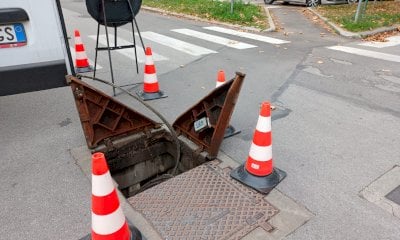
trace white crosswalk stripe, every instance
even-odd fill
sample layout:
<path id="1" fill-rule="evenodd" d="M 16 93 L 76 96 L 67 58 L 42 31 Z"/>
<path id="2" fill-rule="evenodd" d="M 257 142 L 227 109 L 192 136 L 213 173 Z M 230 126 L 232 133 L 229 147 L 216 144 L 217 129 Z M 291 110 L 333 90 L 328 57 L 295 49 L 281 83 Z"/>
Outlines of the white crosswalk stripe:
<path id="1" fill-rule="evenodd" d="M 253 48 L 257 47 L 257 46 L 237 41 L 222 37 L 192 30 L 190 29 L 173 29 L 171 31 L 183 34 L 189 36 L 197 38 L 226 46 L 229 47 L 237 49 L 244 49 Z"/>
<path id="2" fill-rule="evenodd" d="M 341 46 L 332 46 L 326 48 L 333 50 L 340 51 L 361 56 L 369 57 L 377 59 L 395 62 L 400 62 L 400 56 L 396 55 L 389 54 L 373 51 L 355 48 L 351 47 Z"/>
<path id="3" fill-rule="evenodd" d="M 400 36 L 394 36 L 386 38 L 387 41 L 385 42 L 367 42 L 358 44 L 358 45 L 370 47 L 379 48 L 391 47 L 395 46 L 400 45 Z"/>
<path id="4" fill-rule="evenodd" d="M 281 44 L 290 43 L 290 41 L 283 40 L 275 38 L 259 35 L 246 32 L 242 32 L 230 29 L 214 26 L 210 26 L 212 27 L 202 27 L 205 29 L 218 32 L 232 35 L 236 36 L 250 39 L 268 43 L 275 44 Z"/>
<path id="5" fill-rule="evenodd" d="M 76 57 L 76 55 L 75 48 L 70 46 L 71 57 L 73 61 L 74 66 L 76 67 L 75 61 Z M 90 65 L 93 66 L 94 69 L 94 61 L 93 61 L 90 59 L 88 59 Z M 102 67 L 102 66 L 97 63 L 96 69 L 98 70 L 103 68 Z"/>
<path id="6" fill-rule="evenodd" d="M 125 48 L 127 49 L 123 49 L 113 50 L 131 59 L 135 59 L 135 53 L 133 48 Z M 143 48 L 137 44 L 136 43 L 136 47 L 138 62 L 144 63 L 145 61 L 145 56 Z M 153 61 L 160 61 L 169 60 L 168 58 L 154 52 L 152 53 L 153 59 Z M 133 44 L 133 43 L 118 37 L 117 38 L 117 44 L 120 45 L 129 45 Z M 107 44 L 106 35 L 104 34 L 99 36 L 99 43 L 102 45 L 106 46 Z M 110 45 L 113 46 L 114 42 L 114 36 L 109 35 L 109 39 Z M 92 39 L 96 42 L 96 35 L 91 35 L 88 37 Z"/>
<path id="7" fill-rule="evenodd" d="M 153 32 L 147 31 L 149 32 L 142 32 L 141 35 L 144 38 L 156 43 L 167 46 L 182 52 L 195 56 L 199 56 L 213 53 L 217 53 L 218 52 L 205 48 L 192 44 L 176 39 L 163 35 Z"/>

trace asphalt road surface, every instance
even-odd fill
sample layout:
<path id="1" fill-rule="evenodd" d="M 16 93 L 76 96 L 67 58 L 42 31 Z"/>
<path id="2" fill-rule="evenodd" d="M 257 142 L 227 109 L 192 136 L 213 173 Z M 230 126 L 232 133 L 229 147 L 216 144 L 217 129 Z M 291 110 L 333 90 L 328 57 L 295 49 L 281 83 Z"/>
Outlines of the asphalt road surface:
<path id="1" fill-rule="evenodd" d="M 235 31 L 229 27 L 142 11 L 138 14 L 137 19 L 145 46 L 152 48 L 160 88 L 168 94 L 168 98 L 148 102 L 172 122 L 178 116 L 214 88 L 218 70 L 223 69 L 229 79 L 238 71 L 247 74 L 230 124 L 242 133 L 224 140 L 220 150 L 239 162 L 246 160 L 257 120 L 261 101 L 270 101 L 278 108 L 273 115 L 273 152 L 274 164 L 288 173 L 287 178 L 278 186 L 279 190 L 305 207 L 316 216 L 286 238 L 293 239 L 400 239 L 400 220 L 394 216 L 359 196 L 360 191 L 400 162 L 400 44 L 376 45 L 341 37 L 329 31 L 304 15 L 304 6 L 278 6 L 270 10 L 280 28 L 279 32 L 249 34 Z M 0 168 L 2 177 L 0 205 L 4 207 L 0 214 L 0 236 L 5 239 L 79 239 L 90 231 L 90 184 L 71 159 L 69 149 L 84 145 L 84 139 L 69 87 L 67 87 L 0 98 L 1 140 L 0 148 L 4 161 Z M 73 30 L 79 29 L 90 60 L 94 60 L 97 23 L 88 15 L 83 1 L 63 0 L 62 5 L 71 45 L 73 49 Z M 138 43 L 139 74 L 136 73 L 133 49 L 118 50 L 112 54 L 116 84 L 121 85 L 143 82 L 144 52 Z M 110 80 L 107 52 L 100 52 L 98 77 Z M 132 41 L 130 26 L 126 25 L 118 30 L 118 42 L 123 43 Z M 142 110 L 132 98 L 118 92 L 117 98 L 136 109 Z M 125 88 L 133 93 L 143 86 L 139 84 Z M 93 84 L 111 94 L 111 87 Z M 100 44 L 105 40 L 102 32 Z"/>

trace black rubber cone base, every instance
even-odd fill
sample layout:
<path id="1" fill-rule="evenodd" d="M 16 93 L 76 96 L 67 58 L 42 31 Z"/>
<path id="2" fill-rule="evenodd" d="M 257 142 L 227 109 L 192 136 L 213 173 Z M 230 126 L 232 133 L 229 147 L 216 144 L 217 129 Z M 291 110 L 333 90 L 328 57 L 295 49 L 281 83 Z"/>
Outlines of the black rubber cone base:
<path id="1" fill-rule="evenodd" d="M 144 236 L 143 238 L 141 232 L 134 226 L 130 224 L 128 225 L 131 232 L 131 236 L 130 240 L 145 240 Z M 91 240 L 92 238 L 91 239 L 91 234 L 89 234 L 84 237 L 78 240 Z"/>
<path id="2" fill-rule="evenodd" d="M 81 73 L 92 72 L 93 70 L 94 69 L 90 66 L 88 67 L 80 68 L 76 67 L 75 70 L 76 73 Z"/>
<path id="3" fill-rule="evenodd" d="M 144 101 L 157 99 L 161 98 L 165 98 L 168 96 L 163 92 L 161 91 L 153 93 L 148 93 L 141 91 L 137 91 L 137 95 L 144 100 Z"/>
<path id="4" fill-rule="evenodd" d="M 249 187 L 254 189 L 263 194 L 267 194 L 280 182 L 286 177 L 286 172 L 283 171 L 277 168 L 274 168 L 272 173 L 266 176 L 261 177 L 253 175 L 246 170 L 244 164 L 242 164 L 231 172 L 230 176 L 236 180 Z"/>
<path id="5" fill-rule="evenodd" d="M 229 125 L 226 129 L 225 131 L 224 138 L 227 138 L 238 134 L 242 132 L 239 130 L 240 131 L 236 131 L 236 130 L 233 126 Z"/>

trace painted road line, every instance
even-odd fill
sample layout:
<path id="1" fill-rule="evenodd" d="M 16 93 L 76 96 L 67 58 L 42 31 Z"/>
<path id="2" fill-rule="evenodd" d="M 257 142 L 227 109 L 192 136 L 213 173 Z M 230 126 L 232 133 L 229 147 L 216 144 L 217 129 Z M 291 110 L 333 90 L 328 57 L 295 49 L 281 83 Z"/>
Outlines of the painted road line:
<path id="1" fill-rule="evenodd" d="M 192 30 L 188 29 L 174 29 L 170 31 L 172 31 L 186 35 L 204 40 L 223 45 L 233 48 L 238 49 L 244 49 L 253 48 L 257 47 L 257 46 L 229 39 L 205 33 Z"/>
<path id="2" fill-rule="evenodd" d="M 159 44 L 164 45 L 185 53 L 195 56 L 199 56 L 213 53 L 217 53 L 218 52 L 205 48 L 192 44 L 160 34 L 148 31 L 149 32 L 142 32 L 141 35 L 142 37 Z"/>
<path id="3" fill-rule="evenodd" d="M 369 57 L 377 59 L 395 62 L 400 62 L 400 57 L 399 55 L 395 55 L 378 52 L 349 47 L 341 46 L 334 46 L 326 48 L 333 50 L 340 51 L 361 56 Z"/>
<path id="4" fill-rule="evenodd" d="M 363 46 L 378 48 L 382 48 L 395 46 L 400 45 L 400 36 L 394 36 L 386 38 L 387 41 L 385 42 L 367 42 L 358 44 L 358 45 Z"/>
<path id="5" fill-rule="evenodd" d="M 135 53 L 133 48 L 126 48 L 128 49 L 125 49 L 113 50 L 131 59 L 135 59 Z M 145 56 L 144 51 L 142 47 L 138 45 L 136 45 L 136 47 L 138 62 L 143 63 L 145 62 Z M 152 57 L 153 55 L 153 61 L 162 61 L 169 60 L 168 58 L 153 52 Z M 133 44 L 133 43 L 118 37 L 117 38 L 117 44 L 120 45 L 129 45 Z M 106 46 L 107 44 L 106 35 L 104 34 L 99 36 L 99 43 L 102 45 Z M 109 37 L 109 41 L 111 46 L 114 46 L 114 37 L 110 35 Z M 96 35 L 91 35 L 88 37 L 92 39 L 96 42 Z"/>
<path id="6" fill-rule="evenodd" d="M 74 66 L 76 67 L 76 63 L 75 58 L 76 60 L 76 55 L 75 48 L 70 46 L 71 57 L 73 61 Z M 94 69 L 94 61 L 93 61 L 90 59 L 88 59 L 89 63 L 89 65 L 93 67 Z M 97 63 L 96 70 L 102 69 L 102 66 Z"/>
<path id="7" fill-rule="evenodd" d="M 242 32 L 230 29 L 214 26 L 210 26 L 212 27 L 202 27 L 205 29 L 218 32 L 232 35 L 236 36 L 250 39 L 268 43 L 275 44 L 281 44 L 290 43 L 290 41 L 283 40 L 275 38 L 259 35 L 246 32 Z"/>

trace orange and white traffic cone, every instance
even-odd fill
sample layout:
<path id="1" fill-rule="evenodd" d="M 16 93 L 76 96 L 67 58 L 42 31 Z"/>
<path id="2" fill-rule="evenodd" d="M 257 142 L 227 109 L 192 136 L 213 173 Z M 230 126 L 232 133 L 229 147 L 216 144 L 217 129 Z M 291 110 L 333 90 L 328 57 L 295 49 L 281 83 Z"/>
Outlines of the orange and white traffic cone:
<path id="1" fill-rule="evenodd" d="M 222 70 L 221 70 L 218 72 L 216 84 L 216 88 L 220 86 L 225 83 L 225 72 Z"/>
<path id="2" fill-rule="evenodd" d="M 77 30 L 75 30 L 74 33 L 75 39 L 74 37 L 75 45 L 76 58 L 75 61 L 75 69 L 77 73 L 82 73 L 89 72 L 93 71 L 92 67 L 89 64 L 88 58 L 85 51 L 84 45 L 82 41 L 80 36 L 80 32 Z"/>
<path id="3" fill-rule="evenodd" d="M 151 100 L 155 99 L 164 98 L 168 96 L 163 93 L 165 92 L 160 91 L 156 73 L 156 69 L 153 60 L 152 55 L 152 51 L 150 47 L 147 47 L 145 51 L 145 58 L 144 79 L 143 91 L 138 91 L 137 94 L 144 100 Z"/>
<path id="4" fill-rule="evenodd" d="M 231 125 L 229 125 L 226 129 L 224 134 L 224 138 L 227 138 L 238 134 L 242 131 L 236 131 L 236 129 Z M 225 72 L 223 70 L 219 70 L 218 72 L 216 84 L 216 88 L 217 88 L 225 83 Z"/>
<path id="5" fill-rule="evenodd" d="M 263 102 L 254 135 L 252 144 L 250 148 L 249 155 L 245 164 L 243 164 L 231 172 L 231 177 L 248 186 L 264 194 L 268 194 L 281 180 L 286 177 L 286 173 L 279 169 L 273 167 L 272 148 L 271 118 L 271 106 L 269 102 Z"/>
<path id="6" fill-rule="evenodd" d="M 119 201 L 116 189 L 115 188 L 103 153 L 97 152 L 92 155 L 92 230 L 90 235 L 86 236 L 83 240 L 131 240 L 142 239 L 141 232 L 133 226 L 128 224 L 121 207 Z"/>

